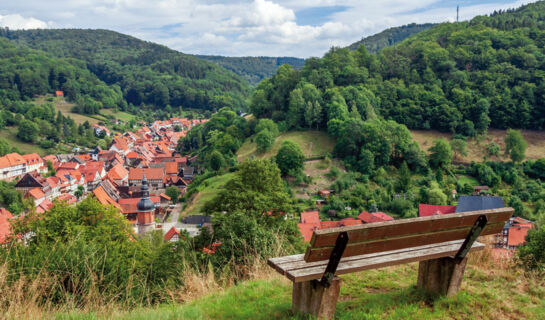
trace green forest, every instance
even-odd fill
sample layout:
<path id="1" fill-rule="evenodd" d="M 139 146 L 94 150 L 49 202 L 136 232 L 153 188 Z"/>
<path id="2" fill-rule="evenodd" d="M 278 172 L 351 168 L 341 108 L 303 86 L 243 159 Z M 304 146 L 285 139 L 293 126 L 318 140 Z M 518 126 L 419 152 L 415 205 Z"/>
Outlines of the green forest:
<path id="1" fill-rule="evenodd" d="M 377 53 L 381 50 L 402 41 L 411 36 L 437 25 L 432 23 L 419 24 L 414 23 L 402 26 L 390 28 L 376 34 L 364 38 L 346 47 L 351 50 L 356 50 L 363 44 L 370 53 Z"/>
<path id="2" fill-rule="evenodd" d="M 253 86 L 257 85 L 260 81 L 266 78 L 270 78 L 275 73 L 279 66 L 286 64 L 290 65 L 295 69 L 301 69 L 304 65 L 305 60 L 300 58 L 290 57 L 228 57 L 220 56 L 198 55 L 195 57 L 213 62 L 241 76 Z"/>
<path id="3" fill-rule="evenodd" d="M 240 110 L 246 109 L 246 98 L 250 92 L 250 87 L 244 79 L 229 71 L 212 63 L 167 48 L 163 46 L 144 41 L 112 31 L 102 30 L 59 29 L 37 30 L 17 30 L 1 29 L 0 35 L 21 46 L 39 50 L 41 55 L 67 59 L 77 59 L 72 61 L 112 88 L 116 88 L 117 92 L 122 94 L 123 100 L 118 107 L 123 111 L 128 110 L 129 106 L 151 106 L 155 108 L 186 108 L 212 110 L 225 106 Z M 96 107 L 87 107 L 85 102 L 90 105 L 94 102 L 84 100 L 83 104 L 78 103 L 83 113 L 96 113 Z M 1 88 L 5 90 L 13 90 L 13 83 L 4 83 Z M 97 100 L 105 107 L 116 107 L 107 101 Z M 42 91 L 27 92 L 30 96 L 43 93 Z M 87 86 L 88 82 L 80 80 L 79 86 Z M 40 79 L 39 84 L 50 80 L 47 77 Z M 61 86 L 54 89 L 65 89 Z M 91 94 L 89 89 L 86 94 Z"/>

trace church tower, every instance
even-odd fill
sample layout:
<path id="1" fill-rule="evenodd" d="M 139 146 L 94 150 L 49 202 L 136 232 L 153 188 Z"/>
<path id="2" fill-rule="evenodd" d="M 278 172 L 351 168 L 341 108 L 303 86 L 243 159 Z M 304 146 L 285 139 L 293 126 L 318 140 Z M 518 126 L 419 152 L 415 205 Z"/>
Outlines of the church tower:
<path id="1" fill-rule="evenodd" d="M 139 235 L 143 235 L 148 232 L 154 230 L 155 226 L 155 207 L 154 203 L 150 200 L 149 195 L 149 190 L 147 180 L 144 173 L 142 181 L 142 185 L 141 189 L 142 193 L 142 197 L 137 205 L 138 210 L 137 217 L 137 224 L 136 222 L 138 233 Z"/>

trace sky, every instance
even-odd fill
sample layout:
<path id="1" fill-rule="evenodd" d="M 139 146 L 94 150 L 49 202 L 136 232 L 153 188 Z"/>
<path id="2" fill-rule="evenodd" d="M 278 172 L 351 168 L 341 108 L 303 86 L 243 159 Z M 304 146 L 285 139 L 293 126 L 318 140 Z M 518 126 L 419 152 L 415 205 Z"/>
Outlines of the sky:
<path id="1" fill-rule="evenodd" d="M 515 8 L 533 1 L 521 0 L 346 0 L 204 0 L 200 1 L 192 0 L 0 0 L 0 25 L 12 29 L 59 28 L 109 29 L 161 44 L 186 53 L 231 56 L 292 56 L 304 58 L 312 56 L 322 56 L 331 46 L 345 46 L 388 28 L 412 23 L 441 22 L 456 20 L 456 6 L 460 4 L 460 20 L 467 20 L 477 15 L 487 14 L 499 9 Z"/>

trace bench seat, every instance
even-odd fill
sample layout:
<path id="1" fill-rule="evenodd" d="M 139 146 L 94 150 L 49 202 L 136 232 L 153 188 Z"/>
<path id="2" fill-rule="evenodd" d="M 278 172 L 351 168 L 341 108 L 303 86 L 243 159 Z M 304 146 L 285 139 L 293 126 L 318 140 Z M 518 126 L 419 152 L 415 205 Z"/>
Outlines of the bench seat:
<path id="1" fill-rule="evenodd" d="M 456 240 L 434 244 L 376 253 L 345 257 L 340 260 L 336 273 L 338 275 L 402 264 L 454 256 L 458 251 L 464 240 Z M 305 262 L 303 253 L 295 255 L 268 259 L 268 265 L 295 283 L 320 279 L 324 273 L 329 260 L 325 260 L 313 262 Z M 470 251 L 475 251 L 484 249 L 485 245 L 475 241 Z"/>

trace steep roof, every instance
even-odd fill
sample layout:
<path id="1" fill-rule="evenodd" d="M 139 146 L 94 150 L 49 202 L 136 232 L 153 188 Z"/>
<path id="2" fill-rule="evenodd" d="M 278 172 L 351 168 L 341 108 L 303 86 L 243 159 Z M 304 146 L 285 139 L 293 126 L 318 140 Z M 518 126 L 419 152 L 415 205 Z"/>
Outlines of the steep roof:
<path id="1" fill-rule="evenodd" d="M 99 202 L 104 205 L 112 205 L 118 209 L 120 210 L 122 209 L 120 205 L 110 197 L 101 184 L 98 187 L 93 190 L 93 193 Z"/>
<path id="2" fill-rule="evenodd" d="M 456 212 L 456 206 L 436 205 L 423 204 L 419 204 L 419 216 L 422 217 L 452 213 Z"/>
<path id="3" fill-rule="evenodd" d="M 24 164 L 26 163 L 25 159 L 20 155 L 17 153 L 9 153 L 2 157 L 0 157 L 0 168 L 4 168 L 11 167 L 19 165 Z"/>
<path id="4" fill-rule="evenodd" d="M 117 163 L 107 174 L 107 177 L 114 180 L 121 180 L 127 177 L 129 173 L 130 172 L 126 169 L 124 167 L 121 163 Z"/>
<path id="5" fill-rule="evenodd" d="M 170 228 L 164 236 L 164 241 L 170 241 L 175 235 L 179 236 L 180 234 L 180 233 L 174 226 Z"/>
<path id="6" fill-rule="evenodd" d="M 459 199 L 457 209 L 456 207 L 456 212 L 463 212 L 483 210 L 502 208 L 505 206 L 501 197 L 493 196 L 461 196 Z"/>
<path id="7" fill-rule="evenodd" d="M 137 205 L 141 198 L 126 198 L 122 199 L 118 200 L 123 213 L 126 214 L 133 213 L 137 213 L 138 209 Z M 150 196 L 150 200 L 155 204 L 161 203 L 160 202 L 160 198 L 157 196 Z"/>
<path id="8" fill-rule="evenodd" d="M 175 162 L 165 162 L 165 168 L 166 174 L 174 174 L 174 175 L 178 174 L 178 164 Z"/>
<path id="9" fill-rule="evenodd" d="M 26 154 L 22 156 L 25 161 L 27 165 L 35 165 L 43 162 L 42 158 L 36 153 L 31 153 L 33 154 Z"/>
<path id="10" fill-rule="evenodd" d="M 27 194 L 35 199 L 40 199 L 45 197 L 45 195 L 41 190 L 41 189 L 37 187 L 29 190 Z"/>
<path id="11" fill-rule="evenodd" d="M 299 230 L 303 237 L 305 242 L 310 242 L 312 235 L 314 231 L 315 230 L 319 229 L 320 225 L 319 223 L 299 223 L 298 226 Z"/>

